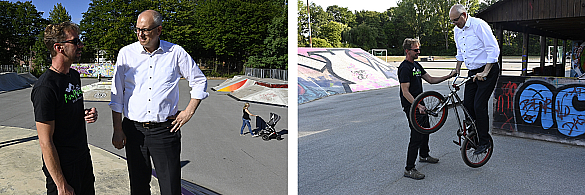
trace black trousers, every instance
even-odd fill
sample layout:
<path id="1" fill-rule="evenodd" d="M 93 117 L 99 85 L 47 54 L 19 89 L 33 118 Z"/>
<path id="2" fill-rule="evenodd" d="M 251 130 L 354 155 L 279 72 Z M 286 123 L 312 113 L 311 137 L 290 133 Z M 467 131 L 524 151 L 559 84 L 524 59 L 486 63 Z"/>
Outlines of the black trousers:
<path id="1" fill-rule="evenodd" d="M 74 190 L 75 194 L 80 194 L 95 195 L 95 190 L 94 186 L 95 178 L 93 172 L 91 157 L 88 151 L 87 155 L 82 156 L 77 162 L 71 164 L 65 165 L 61 165 L 61 169 L 66 181 Z M 48 195 L 58 195 L 57 187 L 55 183 L 47 169 L 44 163 L 42 169 L 46 177 L 46 187 Z"/>
<path id="2" fill-rule="evenodd" d="M 488 144 L 491 137 L 489 134 L 489 128 L 490 126 L 489 121 L 488 106 L 488 102 L 495 88 L 497 81 L 499 77 L 499 70 L 500 68 L 498 64 L 494 64 L 490 70 L 486 79 L 487 80 L 481 81 L 477 80 L 474 82 L 470 82 L 466 83 L 464 91 L 464 98 L 463 102 L 464 106 L 469 112 L 472 118 L 475 120 L 479 138 L 480 138 L 480 145 Z M 481 68 L 473 70 L 469 70 L 468 75 L 471 76 L 484 71 L 485 66 L 481 67 Z"/>
<path id="3" fill-rule="evenodd" d="M 410 108 L 403 108 L 404 113 L 405 112 L 406 116 L 409 121 L 410 133 L 410 140 L 408 146 L 406 166 L 405 168 L 406 170 L 410 170 L 415 167 L 415 162 L 419 153 L 419 149 L 420 151 L 420 156 L 424 158 L 428 157 L 430 151 L 428 143 L 429 143 L 429 134 L 422 134 L 415 130 L 412 125 L 411 126 L 410 119 L 407 117 L 409 116 Z"/>
<path id="4" fill-rule="evenodd" d="M 180 131 L 173 133 L 170 132 L 170 122 L 168 125 L 150 129 L 146 128 L 139 124 L 124 117 L 123 124 L 123 130 L 127 138 L 126 149 L 127 162 L 129 171 L 131 194 L 136 195 L 150 194 L 150 185 L 152 169 L 151 158 L 154 164 L 156 173 L 160 187 L 160 191 L 162 195 L 181 195 L 181 190 L 180 153 L 181 147 L 180 136 Z"/>

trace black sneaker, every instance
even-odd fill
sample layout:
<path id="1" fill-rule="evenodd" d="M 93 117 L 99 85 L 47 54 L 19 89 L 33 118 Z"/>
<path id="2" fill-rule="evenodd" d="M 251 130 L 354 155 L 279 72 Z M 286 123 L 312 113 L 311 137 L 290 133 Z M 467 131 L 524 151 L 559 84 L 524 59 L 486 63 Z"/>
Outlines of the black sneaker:
<path id="1" fill-rule="evenodd" d="M 478 146 L 476 150 L 474 151 L 474 155 L 478 155 L 484 153 L 486 153 L 488 148 L 489 148 L 489 144 L 485 144 L 487 145 L 482 145 Z"/>
<path id="2" fill-rule="evenodd" d="M 404 173 L 404 177 L 407 177 L 418 180 L 423 179 L 424 179 L 425 175 L 421 173 L 417 170 L 414 168 L 410 170 L 406 170 Z"/>
<path id="3" fill-rule="evenodd" d="M 434 163 L 432 164 L 437 163 L 439 162 L 439 159 L 431 157 L 432 156 L 429 156 L 425 158 L 421 157 L 420 158 L 419 162 Z"/>

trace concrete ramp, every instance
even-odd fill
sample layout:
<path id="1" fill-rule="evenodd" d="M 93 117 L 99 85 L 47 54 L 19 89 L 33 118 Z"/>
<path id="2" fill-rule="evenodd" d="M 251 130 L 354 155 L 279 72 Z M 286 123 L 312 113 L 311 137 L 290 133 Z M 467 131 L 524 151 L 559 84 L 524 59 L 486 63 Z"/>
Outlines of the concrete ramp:
<path id="1" fill-rule="evenodd" d="M 227 80 L 215 87 L 210 88 L 216 91 L 230 92 L 229 96 L 241 101 L 246 101 L 282 106 L 288 106 L 288 85 L 286 81 L 266 78 L 259 78 L 247 76 L 243 76 L 239 75 Z"/>
<path id="2" fill-rule="evenodd" d="M 230 94 L 230 96 L 234 98 L 242 101 L 246 101 L 262 103 L 277 105 L 284 106 L 288 106 L 288 88 L 271 88 L 258 85 L 254 85 L 246 88 L 241 89 Z"/>
<path id="3" fill-rule="evenodd" d="M 15 90 L 27 88 L 27 87 L 31 87 L 37 79 L 32 75 L 30 73 L 20 74 L 20 75 L 16 73 L 12 72 L 7 72 L 9 73 L 0 73 L 0 92 L 12 91 Z"/>
<path id="4" fill-rule="evenodd" d="M 359 48 L 298 48 L 298 89 L 299 93 L 298 100 L 299 104 L 335 94 L 348 93 L 395 86 L 399 85 L 397 75 L 397 67 L 392 66 L 367 52 Z"/>
<path id="5" fill-rule="evenodd" d="M 212 88 L 212 90 L 217 91 L 227 92 L 231 92 L 254 85 L 255 81 L 244 76 L 235 76 L 231 79 L 229 79 L 217 86 Z"/>

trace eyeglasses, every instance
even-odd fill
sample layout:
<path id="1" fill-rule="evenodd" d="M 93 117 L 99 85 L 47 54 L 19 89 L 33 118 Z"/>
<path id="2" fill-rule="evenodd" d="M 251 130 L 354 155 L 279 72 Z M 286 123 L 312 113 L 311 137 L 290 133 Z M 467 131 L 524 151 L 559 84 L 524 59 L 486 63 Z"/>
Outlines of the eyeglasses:
<path id="1" fill-rule="evenodd" d="M 160 26 L 161 25 L 158 25 L 154 27 L 149 29 L 142 29 L 135 27 L 133 27 L 134 32 L 137 34 L 139 34 L 139 32 L 141 32 L 145 35 L 149 35 L 152 30 Z"/>
<path id="2" fill-rule="evenodd" d="M 458 21 L 461 17 L 463 13 L 462 13 L 459 15 L 460 16 L 455 19 L 450 21 L 450 23 L 455 24 L 455 22 L 459 22 Z"/>
<path id="3" fill-rule="evenodd" d="M 411 50 L 415 52 L 420 52 L 420 49 L 409 49 L 407 50 Z"/>
<path id="4" fill-rule="evenodd" d="M 56 42 L 59 43 L 71 43 L 78 46 L 83 44 L 81 40 L 79 38 L 75 38 L 73 39 L 60 42 Z"/>

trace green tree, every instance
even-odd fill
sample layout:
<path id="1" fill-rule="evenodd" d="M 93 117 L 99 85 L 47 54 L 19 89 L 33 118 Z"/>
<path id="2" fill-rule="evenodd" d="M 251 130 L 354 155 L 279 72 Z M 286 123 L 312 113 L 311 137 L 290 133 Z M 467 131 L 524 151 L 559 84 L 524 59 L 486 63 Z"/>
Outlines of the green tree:
<path id="1" fill-rule="evenodd" d="M 136 36 L 132 29 L 136 22 L 137 16 L 144 10 L 149 9 L 154 2 L 146 1 L 114 0 L 93 0 L 89 5 L 88 10 L 83 13 L 83 18 L 80 23 L 80 27 L 83 39 L 85 45 L 82 60 L 86 62 L 92 62 L 96 53 L 100 50 L 104 50 L 107 54 L 106 59 L 114 61 L 119 50 L 126 45 L 137 41 Z"/>
<path id="2" fill-rule="evenodd" d="M 339 47 L 341 46 L 341 42 L 342 36 L 341 38 L 342 33 L 347 27 L 346 25 L 333 21 L 331 21 L 326 24 L 322 26 L 321 27 L 321 32 L 319 38 L 325 39 L 331 46 L 335 47 Z"/>
<path id="3" fill-rule="evenodd" d="M 0 35 L 2 41 L 0 41 L 0 64 L 16 64 L 22 61 L 26 64 L 31 60 L 32 54 L 31 49 L 36 40 L 36 37 L 42 29 L 43 25 L 42 12 L 38 12 L 31 1 L 11 3 L 4 1 L 0 1 L 0 25 L 3 29 Z"/>
<path id="4" fill-rule="evenodd" d="M 327 7 L 326 12 L 332 17 L 332 21 L 333 21 L 350 26 L 355 26 L 356 24 L 356 16 L 346 7 L 340 7 L 336 5 L 331 6 Z"/>
<path id="5" fill-rule="evenodd" d="M 236 0 L 211 0 L 209 1 L 199 1 L 195 8 L 197 10 L 196 17 L 194 24 L 198 38 L 202 43 L 202 47 L 208 51 L 214 59 L 214 70 L 221 69 L 230 73 L 242 71 L 244 62 L 249 56 L 260 56 L 265 48 L 264 41 L 268 34 L 268 25 L 273 18 L 278 16 L 282 13 L 284 5 L 281 1 L 268 0 L 251 2 Z"/>
<path id="6" fill-rule="evenodd" d="M 59 24 L 63 22 L 70 21 L 71 21 L 71 16 L 70 16 L 65 8 L 66 7 L 63 7 L 61 3 L 57 3 L 54 7 L 49 13 L 49 19 L 50 23 L 55 24 Z"/>
<path id="7" fill-rule="evenodd" d="M 245 66 L 256 68 L 281 69 L 288 69 L 288 41 L 287 21 L 287 17 L 286 6 L 283 13 L 279 16 L 274 18 L 271 23 L 268 27 L 269 32 L 269 36 L 263 41 L 266 47 L 261 56 L 255 56 L 249 57 L 247 62 L 246 62 Z"/>

